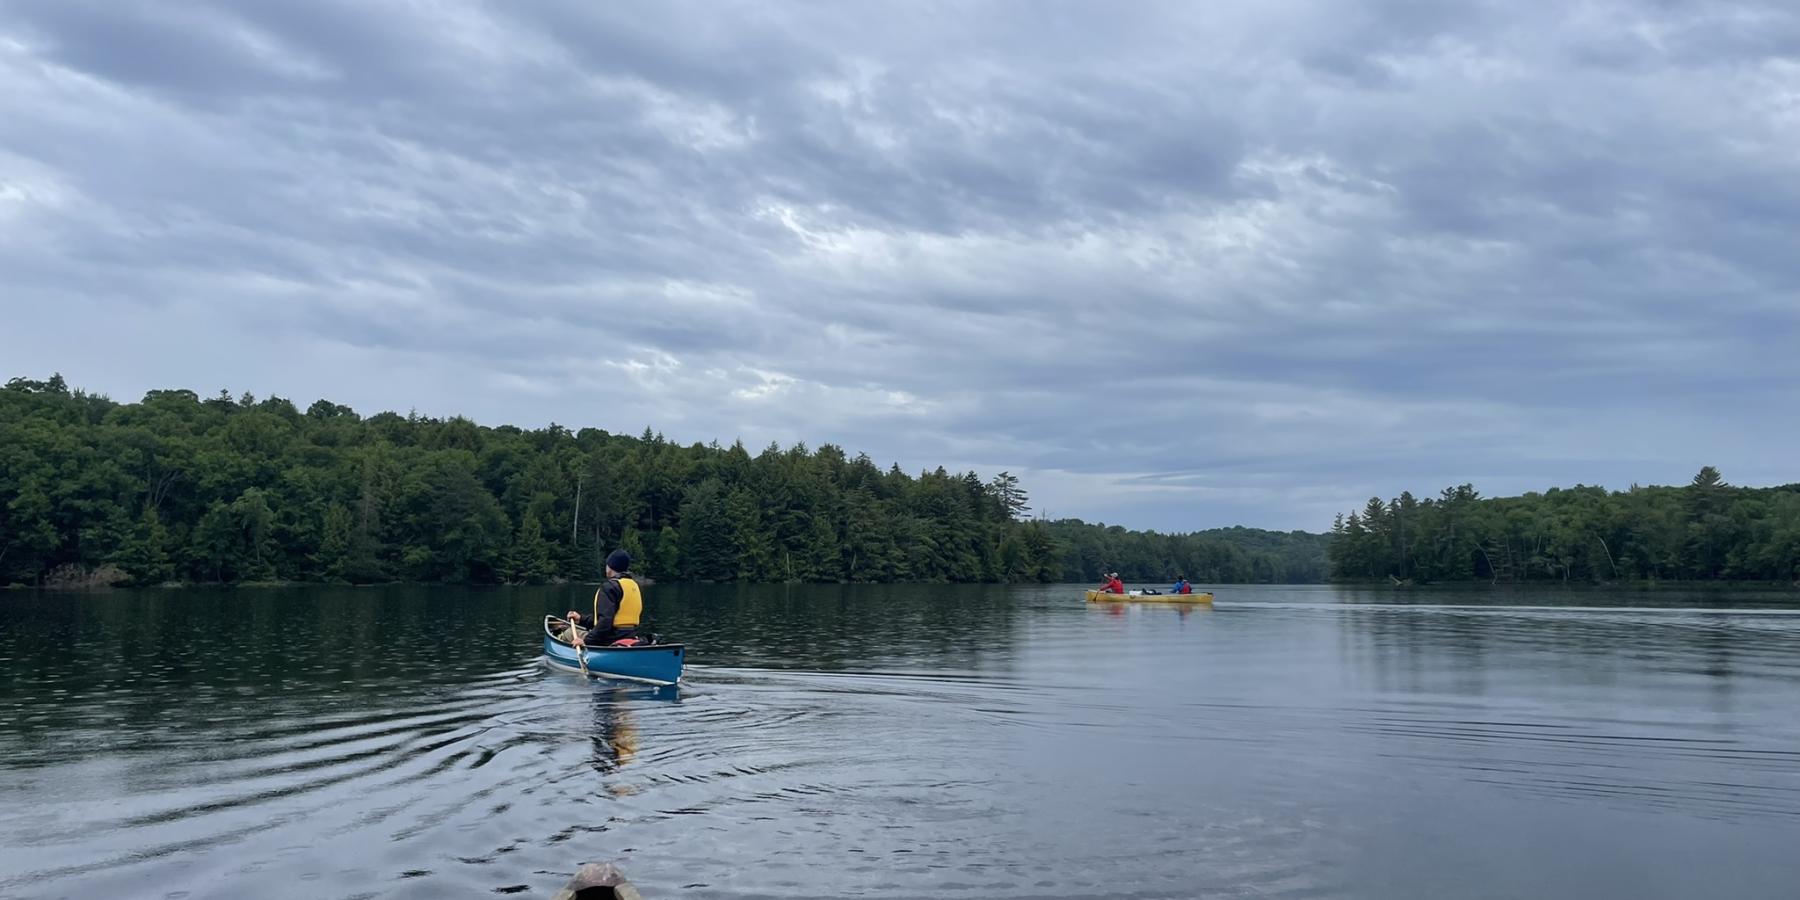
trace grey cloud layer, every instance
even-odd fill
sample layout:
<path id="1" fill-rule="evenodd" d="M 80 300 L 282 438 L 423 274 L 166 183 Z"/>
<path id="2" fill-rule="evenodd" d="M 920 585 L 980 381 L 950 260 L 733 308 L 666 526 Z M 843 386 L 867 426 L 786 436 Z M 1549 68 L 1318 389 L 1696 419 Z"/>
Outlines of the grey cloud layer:
<path id="1" fill-rule="evenodd" d="M 865 5 L 259 2 L 170 4 L 26 0 L 0 10 L 0 244 L 9 319 L 37 334 L 7 375 L 62 369 L 75 381 L 127 394 L 181 379 L 525 423 L 550 419 L 633 431 L 649 423 L 683 439 L 830 440 L 903 462 L 1027 470 L 1050 511 L 1170 528 L 1230 523 L 1317 527 L 1361 497 L 1472 479 L 1492 493 L 1572 482 L 1667 481 L 1709 462 L 1746 481 L 1786 481 L 1800 330 L 1800 91 L 1800 15 L 1777 3 L 1278 3 L 1100 7 L 1044 3 Z"/>

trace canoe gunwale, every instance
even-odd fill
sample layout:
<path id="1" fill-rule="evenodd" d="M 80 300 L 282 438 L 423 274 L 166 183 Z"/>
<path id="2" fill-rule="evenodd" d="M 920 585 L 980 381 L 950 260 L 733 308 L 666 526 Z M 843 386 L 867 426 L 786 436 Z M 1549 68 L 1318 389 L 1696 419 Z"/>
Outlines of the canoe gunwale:
<path id="1" fill-rule="evenodd" d="M 645 651 L 676 649 L 685 649 L 685 645 L 677 643 L 643 643 L 633 646 L 620 646 L 586 647 L 589 652 L 626 653 Z M 551 620 L 564 621 L 558 617 L 545 616 L 545 629 L 546 637 L 560 646 L 573 650 L 575 645 L 563 640 L 552 631 L 549 624 Z"/>

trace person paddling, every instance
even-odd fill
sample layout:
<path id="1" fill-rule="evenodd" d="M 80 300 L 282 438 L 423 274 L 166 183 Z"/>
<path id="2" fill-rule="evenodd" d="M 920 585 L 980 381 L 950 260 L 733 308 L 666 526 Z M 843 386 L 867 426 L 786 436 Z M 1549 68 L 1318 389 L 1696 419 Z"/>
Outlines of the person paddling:
<path id="1" fill-rule="evenodd" d="M 570 610 L 567 617 L 573 627 L 563 635 L 564 639 L 577 646 L 604 646 L 628 641 L 634 645 L 637 641 L 637 629 L 642 613 L 642 594 L 639 586 L 629 573 L 632 560 L 628 552 L 619 548 L 608 555 L 605 565 L 606 581 L 595 591 L 592 614 L 585 616 L 578 611 Z"/>
<path id="2" fill-rule="evenodd" d="M 1192 589 L 1191 585 L 1184 576 L 1179 576 L 1171 591 L 1177 594 L 1192 594 Z"/>
<path id="3" fill-rule="evenodd" d="M 1107 582 L 1102 586 L 1101 591 L 1105 593 L 1116 594 L 1124 594 L 1125 590 L 1124 586 L 1117 573 L 1109 573 Z"/>

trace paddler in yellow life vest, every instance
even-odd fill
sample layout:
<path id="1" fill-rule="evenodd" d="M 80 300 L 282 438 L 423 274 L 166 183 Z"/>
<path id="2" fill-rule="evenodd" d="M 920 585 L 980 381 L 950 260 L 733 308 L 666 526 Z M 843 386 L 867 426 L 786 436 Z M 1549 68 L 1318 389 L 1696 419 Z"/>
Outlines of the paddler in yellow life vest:
<path id="1" fill-rule="evenodd" d="M 642 596 L 640 587 L 629 573 L 632 558 L 624 549 L 616 549 L 608 556 L 605 565 L 606 580 L 595 593 L 591 615 L 571 610 L 566 618 L 577 627 L 565 632 L 561 637 L 576 645 L 604 646 L 627 640 L 636 643 L 637 628 L 642 614 Z"/>

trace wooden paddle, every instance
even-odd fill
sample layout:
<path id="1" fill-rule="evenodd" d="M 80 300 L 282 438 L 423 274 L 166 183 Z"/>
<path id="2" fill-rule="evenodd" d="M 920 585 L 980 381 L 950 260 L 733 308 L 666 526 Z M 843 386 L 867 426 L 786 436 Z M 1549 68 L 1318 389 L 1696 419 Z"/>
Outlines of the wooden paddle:
<path id="1" fill-rule="evenodd" d="M 585 661 L 585 646 L 579 642 L 581 635 L 578 629 L 578 625 L 573 621 L 551 616 L 552 621 L 561 621 L 568 626 L 570 634 L 570 643 L 575 651 L 580 669 L 584 677 L 590 677 Z"/>

